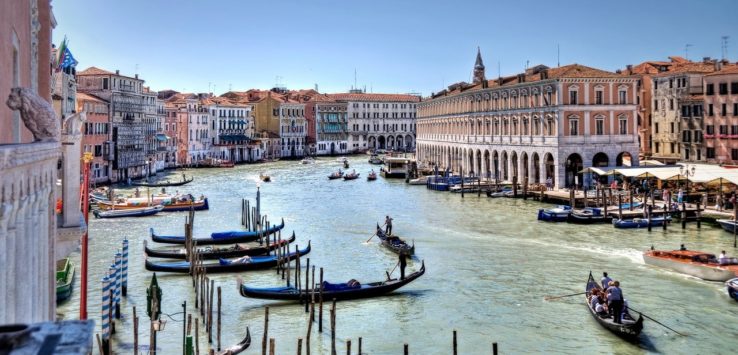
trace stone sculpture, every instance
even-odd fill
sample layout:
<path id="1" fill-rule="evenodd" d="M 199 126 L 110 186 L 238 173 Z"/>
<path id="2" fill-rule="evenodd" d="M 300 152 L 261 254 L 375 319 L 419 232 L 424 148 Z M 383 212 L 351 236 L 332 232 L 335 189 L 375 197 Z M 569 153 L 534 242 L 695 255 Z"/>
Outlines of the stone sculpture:
<path id="1" fill-rule="evenodd" d="M 6 103 L 11 110 L 19 110 L 25 126 L 32 132 L 35 141 L 46 142 L 52 142 L 59 141 L 60 137 L 60 122 L 51 105 L 31 89 L 17 87 L 11 89 L 11 92 Z"/>

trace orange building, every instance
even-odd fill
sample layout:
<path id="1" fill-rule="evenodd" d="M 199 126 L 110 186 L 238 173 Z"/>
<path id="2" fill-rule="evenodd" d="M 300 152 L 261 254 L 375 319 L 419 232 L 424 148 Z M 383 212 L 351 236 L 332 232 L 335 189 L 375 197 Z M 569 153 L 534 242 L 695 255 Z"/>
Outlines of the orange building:
<path id="1" fill-rule="evenodd" d="M 92 153 L 93 157 L 90 174 L 90 181 L 97 183 L 103 183 L 110 182 L 111 164 L 110 138 L 111 128 L 109 117 L 109 101 L 95 96 L 91 94 L 77 93 L 77 112 L 85 112 L 87 119 L 84 125 L 82 143 L 82 151 Z"/>

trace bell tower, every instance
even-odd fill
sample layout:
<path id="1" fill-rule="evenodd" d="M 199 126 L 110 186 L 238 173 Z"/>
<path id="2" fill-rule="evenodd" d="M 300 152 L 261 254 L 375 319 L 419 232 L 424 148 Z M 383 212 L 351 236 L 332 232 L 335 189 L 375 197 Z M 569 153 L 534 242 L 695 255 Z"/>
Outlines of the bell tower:
<path id="1" fill-rule="evenodd" d="M 478 46 L 478 50 L 474 67 L 473 82 L 475 84 L 484 83 L 486 82 L 485 73 L 485 67 L 482 60 L 480 48 Z"/>

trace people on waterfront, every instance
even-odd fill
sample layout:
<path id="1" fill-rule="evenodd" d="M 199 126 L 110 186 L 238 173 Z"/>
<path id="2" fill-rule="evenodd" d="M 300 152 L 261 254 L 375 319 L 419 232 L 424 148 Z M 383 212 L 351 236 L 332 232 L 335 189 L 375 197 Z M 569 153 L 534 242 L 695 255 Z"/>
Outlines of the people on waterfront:
<path id="1" fill-rule="evenodd" d="M 387 215 L 385 221 L 385 234 L 389 236 L 392 232 L 392 220 L 394 220 Z"/>
<path id="2" fill-rule="evenodd" d="M 681 188 L 679 188 L 677 198 L 677 202 L 678 204 L 682 204 L 684 196 L 684 190 Z"/>
<path id="3" fill-rule="evenodd" d="M 718 195 L 716 199 L 716 204 L 715 206 L 716 210 L 720 211 L 723 209 L 721 209 L 723 205 L 722 196 L 720 195 Z"/>
<path id="4" fill-rule="evenodd" d="M 669 190 L 668 188 L 664 188 L 662 192 L 662 200 L 664 201 L 665 205 L 671 202 L 670 200 L 669 202 Z"/>
<path id="5" fill-rule="evenodd" d="M 137 198 L 139 198 L 141 194 L 140 195 L 140 191 L 138 187 L 135 189 L 134 196 Z"/>
<path id="6" fill-rule="evenodd" d="M 603 276 L 601 279 L 601 285 L 604 290 L 605 290 L 609 287 L 609 283 L 613 280 L 609 277 L 607 272 L 603 272 Z"/>
<path id="7" fill-rule="evenodd" d="M 405 276 L 405 269 L 407 265 L 407 258 L 405 252 L 400 252 L 399 257 L 400 276 L 400 280 L 404 280 Z"/>
<path id="8" fill-rule="evenodd" d="M 617 190 L 618 186 L 618 183 L 616 179 L 613 179 L 613 180 L 610 185 L 610 188 L 614 190 Z"/>
<path id="9" fill-rule="evenodd" d="M 617 280 L 612 282 L 612 286 L 608 287 L 607 292 L 608 308 L 611 312 L 613 316 L 613 321 L 616 323 L 622 323 L 623 300 L 622 290 L 619 288 L 620 284 Z"/>

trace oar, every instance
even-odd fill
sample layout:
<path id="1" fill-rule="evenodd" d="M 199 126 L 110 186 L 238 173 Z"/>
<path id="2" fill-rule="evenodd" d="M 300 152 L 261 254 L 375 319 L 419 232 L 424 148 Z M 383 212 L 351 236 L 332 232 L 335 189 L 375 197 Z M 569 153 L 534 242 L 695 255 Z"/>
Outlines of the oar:
<path id="1" fill-rule="evenodd" d="M 644 317 L 668 329 L 681 336 L 686 336 L 688 335 L 679 332 L 662 323 L 647 315 L 631 307 L 628 307 L 629 309 L 634 311 L 638 313 Z"/>
<path id="2" fill-rule="evenodd" d="M 582 292 L 578 293 L 572 294 L 560 296 L 546 296 L 545 295 L 544 300 L 549 300 L 562 298 L 574 296 L 586 294 L 588 292 Z"/>
<path id="3" fill-rule="evenodd" d="M 377 232 L 375 230 L 375 233 L 364 243 L 368 243 L 375 235 L 376 237 Z M 386 223 L 381 226 L 384 227 L 384 226 Z"/>
<path id="4" fill-rule="evenodd" d="M 392 271 L 387 274 L 388 278 L 389 281 L 391 278 L 391 276 L 394 271 L 397 267 L 397 265 L 398 267 L 400 263 L 399 260 L 397 264 L 396 264 L 392 270 Z"/>

